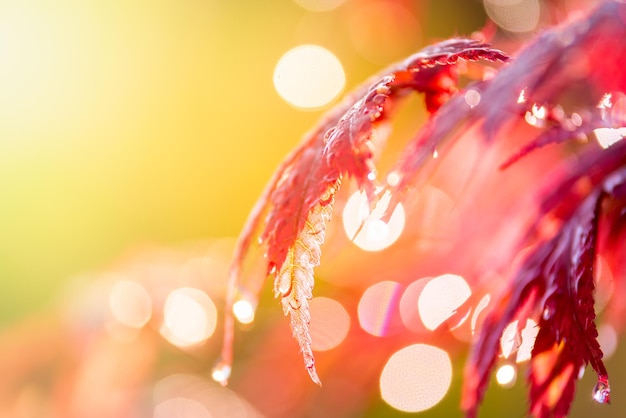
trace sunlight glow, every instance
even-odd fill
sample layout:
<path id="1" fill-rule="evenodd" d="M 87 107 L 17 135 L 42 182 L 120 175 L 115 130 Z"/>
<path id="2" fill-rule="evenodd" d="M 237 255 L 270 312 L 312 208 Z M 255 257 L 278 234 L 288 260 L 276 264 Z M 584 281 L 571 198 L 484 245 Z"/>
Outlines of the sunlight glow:
<path id="1" fill-rule="evenodd" d="M 538 0 L 483 0 L 484 7 L 487 14 L 495 23 L 503 29 L 510 32 L 528 32 L 536 29 L 538 25 L 540 16 L 540 5 Z"/>
<path id="2" fill-rule="evenodd" d="M 472 293 L 468 284 L 464 278 L 460 276 L 452 274 L 445 274 L 434 278 L 427 283 L 420 295 L 418 302 L 418 310 L 423 323 L 430 330 L 434 330 L 455 314 L 458 308 L 465 303 Z"/>
<path id="3" fill-rule="evenodd" d="M 126 280 L 117 280 L 113 286 L 109 295 L 109 306 L 114 317 L 118 322 L 128 327 L 135 328 L 141 328 L 150 320 L 152 313 L 152 302 L 150 296 L 144 287 L 140 284 L 134 281 Z"/>
<path id="4" fill-rule="evenodd" d="M 333 299 L 322 297 L 316 297 L 311 300 L 309 307 L 311 319 L 309 326 L 312 342 L 312 349 L 318 351 L 326 351 L 334 348 L 340 344 L 347 336 L 350 326 L 350 317 L 346 309 L 337 301 Z"/>
<path id="5" fill-rule="evenodd" d="M 302 45 L 290 50 L 283 55 L 276 65 L 274 72 L 274 85 L 279 95 L 288 103 L 298 108 L 305 109 L 317 109 L 328 104 L 340 94 L 345 85 L 345 75 L 343 67 L 338 58 L 330 51 L 320 46 L 314 45 Z"/>
<path id="6" fill-rule="evenodd" d="M 527 361 L 531 358 L 531 354 L 539 329 L 536 322 L 532 319 L 528 318 L 525 326 L 519 333 L 518 328 L 519 324 L 517 320 L 510 323 L 503 332 L 501 339 L 501 347 L 502 355 L 504 358 L 508 358 L 514 353 L 516 353 L 516 363 Z"/>
<path id="7" fill-rule="evenodd" d="M 333 10 L 335 9 L 345 2 L 345 0 L 294 0 L 294 2 L 303 8 L 309 11 L 316 12 L 323 12 Z"/>
<path id="8" fill-rule="evenodd" d="M 200 290 L 192 288 L 180 288 L 171 292 L 166 299 L 163 313 L 164 317 L 162 326 L 160 330 L 161 334 L 169 341 L 173 344 L 180 347 L 188 347 L 200 344 L 212 336 L 215 330 L 217 319 L 217 310 L 215 304 L 207 294 Z"/>
<path id="9" fill-rule="evenodd" d="M 350 197 L 345 206 L 343 212 L 343 221 L 344 229 L 348 238 L 353 239 L 354 244 L 366 251 L 380 251 L 390 246 L 399 238 L 403 231 L 405 224 L 405 214 L 404 209 L 401 203 L 398 204 L 391 215 L 388 222 L 381 219 L 389 205 L 391 198 L 390 192 L 385 192 L 377 203 L 373 211 L 370 214 L 369 204 L 365 193 L 357 192 Z"/>
<path id="10" fill-rule="evenodd" d="M 382 399 L 395 409 L 406 412 L 416 412 L 423 411 L 432 407 L 442 400 L 449 389 L 452 378 L 452 366 L 448 353 L 440 348 L 423 344 L 416 344 L 404 348 L 394 353 L 386 363 L 380 377 L 380 387 Z"/>
<path id="11" fill-rule="evenodd" d="M 235 317 L 240 323 L 245 324 L 249 324 L 253 322 L 255 317 L 255 310 L 251 302 L 244 299 L 236 301 L 233 305 L 233 313 Z"/>
<path id="12" fill-rule="evenodd" d="M 499 385 L 507 388 L 511 387 L 515 384 L 517 376 L 517 371 L 515 366 L 510 364 L 504 364 L 497 369 L 496 375 L 496 379 Z"/>
<path id="13" fill-rule="evenodd" d="M 357 310 L 359 323 L 363 330 L 374 336 L 384 336 L 398 330 L 399 312 L 398 306 L 401 287 L 399 283 L 391 281 L 383 281 L 373 285 L 366 289 L 359 301 Z"/>

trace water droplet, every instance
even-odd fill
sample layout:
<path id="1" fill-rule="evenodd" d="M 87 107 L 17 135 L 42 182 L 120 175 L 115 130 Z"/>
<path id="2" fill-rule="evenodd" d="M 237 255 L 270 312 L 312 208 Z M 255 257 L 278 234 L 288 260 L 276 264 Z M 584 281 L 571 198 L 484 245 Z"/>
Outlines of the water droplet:
<path id="1" fill-rule="evenodd" d="M 599 376 L 598 381 L 593 389 L 592 396 L 595 401 L 601 404 L 606 404 L 610 403 L 610 387 L 608 382 L 608 378 L 605 376 Z"/>
<path id="2" fill-rule="evenodd" d="M 553 300 L 547 300 L 544 305 L 544 309 L 542 315 L 542 319 L 546 321 L 550 320 L 556 312 L 556 308 L 555 304 Z"/>
<path id="3" fill-rule="evenodd" d="M 212 378 L 217 382 L 223 386 L 226 386 L 230 377 L 232 368 L 230 363 L 221 360 L 217 362 L 212 371 Z"/>
<path id="4" fill-rule="evenodd" d="M 579 370 L 578 377 L 579 380 L 583 378 L 586 368 L 586 366 L 584 365 L 582 365 Z"/>
<path id="5" fill-rule="evenodd" d="M 371 181 L 377 180 L 376 179 L 377 176 L 375 171 L 370 171 L 367 175 L 367 179 Z"/>
<path id="6" fill-rule="evenodd" d="M 479 92 L 478 91 L 473 89 L 469 89 L 465 94 L 464 98 L 467 105 L 471 108 L 473 108 L 479 104 L 481 100 L 481 96 Z"/>
<path id="7" fill-rule="evenodd" d="M 435 149 L 433 153 L 433 158 L 436 158 L 434 159 L 438 158 L 438 154 L 439 155 L 437 150 Z"/>
<path id="8" fill-rule="evenodd" d="M 252 302 L 246 299 L 238 299 L 233 305 L 233 313 L 235 317 L 240 323 L 245 324 L 249 324 L 253 322 L 255 317 L 255 307 Z"/>

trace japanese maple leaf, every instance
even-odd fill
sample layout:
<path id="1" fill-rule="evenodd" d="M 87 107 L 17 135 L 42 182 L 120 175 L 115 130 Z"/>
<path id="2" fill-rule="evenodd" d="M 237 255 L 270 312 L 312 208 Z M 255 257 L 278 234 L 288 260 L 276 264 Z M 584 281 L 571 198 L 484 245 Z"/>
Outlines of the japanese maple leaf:
<path id="1" fill-rule="evenodd" d="M 324 239 L 326 223 L 330 220 L 335 196 L 343 177 L 347 176 L 355 179 L 360 188 L 366 192 L 371 204 L 375 201 L 376 172 L 372 134 L 378 125 L 390 116 L 401 98 L 412 91 L 424 93 L 427 109 L 434 113 L 456 90 L 456 73 L 453 66 L 460 60 L 473 61 L 479 60 L 506 61 L 506 55 L 478 41 L 466 39 L 451 39 L 426 48 L 367 82 L 326 115 L 315 129 L 306 135 L 302 143 L 281 163 L 249 216 L 236 248 L 230 276 L 231 280 L 227 300 L 223 351 L 221 361 L 217 367 L 219 380 L 226 384 L 232 359 L 233 320 L 231 309 L 237 295 L 243 265 L 255 235 L 265 250 L 266 274 L 274 275 L 275 295 L 280 297 L 285 314 L 291 316 L 291 328 L 303 354 L 306 367 L 313 381 L 320 382 L 315 369 L 308 327 L 309 320 L 308 301 L 312 296 L 313 270 L 319 263 L 321 249 Z"/>
<path id="2" fill-rule="evenodd" d="M 626 146 L 620 143 L 607 150 L 592 145 L 585 155 L 579 157 L 563 171 L 567 173 L 548 183 L 549 187 L 540 191 L 540 216 L 550 216 L 560 223 L 558 231 L 547 240 L 536 242 L 486 319 L 466 367 L 464 387 L 463 406 L 469 417 L 475 416 L 489 377 L 499 352 L 499 340 L 505 327 L 516 319 L 523 325 L 530 316 L 537 317 L 539 330 L 532 353 L 529 373 L 530 397 L 530 412 L 537 417 L 566 417 L 574 396 L 576 380 L 586 365 L 590 364 L 599 377 L 592 396 L 600 403 L 608 403 L 610 399 L 608 374 L 602 360 L 603 355 L 597 340 L 594 303 L 594 274 L 599 245 L 601 219 L 605 219 L 609 231 L 623 231 L 623 205 Z M 503 105 L 477 110 L 477 117 L 484 120 L 484 131 L 490 140 L 496 140 L 503 125 L 531 110 L 529 105 L 515 97 L 523 90 L 531 99 L 529 103 L 542 103 L 546 112 L 543 130 L 518 153 L 503 164 L 505 168 L 527 153 L 541 146 L 592 136 L 597 128 L 617 129 L 623 127 L 624 121 L 606 115 L 596 105 L 608 91 L 624 92 L 626 73 L 623 69 L 626 48 L 610 40 L 626 38 L 626 25 L 621 17 L 626 11 L 626 5 L 608 1 L 585 19 L 543 34 L 520 53 L 512 63 L 481 89 L 483 97 Z M 598 51 L 602 51 L 604 63 L 613 63 L 608 69 L 594 64 Z M 566 113 L 561 103 L 577 110 L 575 119 Z M 612 232 L 611 245 L 617 245 L 619 232 Z M 577 92 L 575 100 L 567 97 L 573 91 Z M 529 237 L 522 245 L 534 242 Z M 534 229 L 541 223 L 539 218 Z"/>

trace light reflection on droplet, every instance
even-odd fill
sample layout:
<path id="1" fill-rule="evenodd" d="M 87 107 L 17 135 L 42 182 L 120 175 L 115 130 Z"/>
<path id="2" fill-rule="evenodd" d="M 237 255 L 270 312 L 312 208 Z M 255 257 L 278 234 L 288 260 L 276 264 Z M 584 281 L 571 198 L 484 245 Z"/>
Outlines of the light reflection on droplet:
<path id="1" fill-rule="evenodd" d="M 303 45 L 292 49 L 282 56 L 275 67 L 274 76 L 274 85 L 279 95 L 286 101 L 292 105 L 304 109 L 314 109 L 322 107 L 331 102 L 343 89 L 345 85 L 345 73 L 341 63 L 334 54 L 321 46 L 313 45 Z"/>
<path id="2" fill-rule="evenodd" d="M 460 276 L 452 274 L 445 274 L 434 278 L 427 283 L 420 295 L 418 302 L 418 310 L 423 323 L 429 330 L 434 330 L 451 317 L 457 310 L 471 295 L 471 290 L 465 279 Z"/>
<path id="3" fill-rule="evenodd" d="M 163 401 L 156 405 L 154 409 L 153 418 L 170 418 L 174 417 L 179 418 L 214 418 L 203 404 L 195 400 L 182 397 L 174 397 Z"/>
<path id="4" fill-rule="evenodd" d="M 391 194 L 388 192 L 384 193 L 370 214 L 369 204 L 365 193 L 357 192 L 350 197 L 345 206 L 343 212 L 343 223 L 346 234 L 350 239 L 354 238 L 353 243 L 365 251 L 380 251 L 392 245 L 401 235 L 405 224 L 405 213 L 402 204 L 398 204 L 391 215 L 388 222 L 383 221 L 382 218 L 391 200 Z"/>
<path id="5" fill-rule="evenodd" d="M 345 2 L 345 0 L 294 0 L 294 2 L 303 8 L 309 11 L 316 12 L 321 12 L 330 11 L 337 8 Z"/>
<path id="6" fill-rule="evenodd" d="M 500 386 L 508 388 L 514 386 L 517 376 L 517 371 L 515 366 L 511 364 L 504 364 L 497 369 L 496 376 L 496 380 Z"/>
<path id="7" fill-rule="evenodd" d="M 540 16 L 540 6 L 538 0 L 484 0 L 484 5 L 487 15 L 499 26 L 503 29 L 510 32 L 528 32 L 537 28 Z"/>
<path id="8" fill-rule="evenodd" d="M 311 335 L 312 345 L 312 349 L 318 351 L 324 351 L 332 349 L 339 345 L 347 336 L 350 326 L 350 317 L 346 309 L 337 301 L 333 299 L 322 297 L 315 297 L 310 301 L 309 306 L 311 320 L 309 326 L 309 331 Z"/>
<path id="9" fill-rule="evenodd" d="M 406 412 L 417 412 L 426 410 L 440 402 L 448 391 L 452 380 L 452 366 L 448 353 L 436 347 L 423 344 L 416 344 L 404 348 L 396 352 L 389 358 L 382 371 L 380 379 L 380 387 L 382 399 L 394 408 Z"/>
<path id="10" fill-rule="evenodd" d="M 512 321 L 504 330 L 500 340 L 502 356 L 505 358 L 509 358 L 513 353 L 516 353 L 516 362 L 518 363 L 526 361 L 530 359 L 532 350 L 539 330 L 537 324 L 533 319 L 529 318 L 521 331 L 518 330 L 519 324 L 517 320 Z"/>
<path id="11" fill-rule="evenodd" d="M 249 324 L 253 322 L 255 317 L 255 311 L 254 307 L 250 301 L 243 299 L 236 301 L 233 305 L 233 314 L 238 321 L 243 324 Z"/>
<path id="12" fill-rule="evenodd" d="M 217 310 L 215 304 L 208 295 L 200 290 L 192 288 L 180 288 L 171 292 L 166 299 L 163 312 L 164 318 L 160 331 L 163 336 L 174 345 L 181 347 L 189 347 L 202 343 L 212 336 L 215 330 L 217 319 Z"/>
<path id="13" fill-rule="evenodd" d="M 401 288 L 401 284 L 391 281 L 384 281 L 375 284 L 366 289 L 359 301 L 357 310 L 360 326 L 368 333 L 375 336 L 383 336 L 387 335 L 393 331 L 397 331 L 397 325 L 394 321 L 399 320 L 398 304 Z"/>
<path id="14" fill-rule="evenodd" d="M 213 380 L 219 383 L 224 387 L 227 383 L 232 371 L 231 365 L 226 363 L 222 361 L 220 361 L 213 367 L 211 376 Z"/>
<path id="15" fill-rule="evenodd" d="M 592 396 L 595 401 L 602 404 L 610 403 L 611 394 L 611 390 L 609 384 L 607 376 L 599 376 L 598 381 L 594 387 L 592 392 Z"/>
<path id="16" fill-rule="evenodd" d="M 115 319 L 124 325 L 133 328 L 141 328 L 150 320 L 152 313 L 152 302 L 150 296 L 144 287 L 140 284 L 134 281 L 126 280 L 119 280 L 114 283 L 109 295 L 109 306 Z"/>
<path id="17" fill-rule="evenodd" d="M 473 89 L 468 89 L 464 96 L 464 97 L 466 104 L 472 108 L 476 106 L 480 103 L 481 99 L 481 95 L 478 91 Z"/>

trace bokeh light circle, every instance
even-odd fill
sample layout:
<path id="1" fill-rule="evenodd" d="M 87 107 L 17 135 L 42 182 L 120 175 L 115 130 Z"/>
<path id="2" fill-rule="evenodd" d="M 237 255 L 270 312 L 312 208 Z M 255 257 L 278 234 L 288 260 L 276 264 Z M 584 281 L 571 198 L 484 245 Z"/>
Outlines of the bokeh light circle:
<path id="1" fill-rule="evenodd" d="M 384 336 L 399 330 L 397 325 L 401 325 L 399 309 L 399 301 L 402 288 L 399 283 L 391 281 L 383 281 L 373 285 L 366 289 L 359 301 L 357 309 L 359 323 L 362 329 L 368 333 L 375 336 Z"/>
<path id="2" fill-rule="evenodd" d="M 350 317 L 343 305 L 336 300 L 324 297 L 315 297 L 309 303 L 309 307 L 311 319 L 309 326 L 309 331 L 311 335 L 312 345 L 312 349 L 318 351 L 325 351 L 337 347 L 346 337 L 350 327 Z"/>
<path id="3" fill-rule="evenodd" d="M 528 32 L 536 29 L 538 25 L 540 17 L 540 5 L 538 0 L 484 0 L 484 7 L 486 12 L 490 19 L 503 29 L 510 32 Z"/>
<path id="4" fill-rule="evenodd" d="M 354 244 L 366 251 L 381 251 L 396 242 L 403 232 L 405 224 L 405 213 L 402 204 L 398 203 L 391 215 L 388 222 L 381 219 L 385 213 L 391 200 L 391 194 L 387 192 L 381 197 L 370 214 L 369 202 L 364 192 L 356 192 L 347 201 L 343 211 L 343 220 L 344 230 L 349 239 L 353 239 Z"/>
<path id="5" fill-rule="evenodd" d="M 175 397 L 173 398 L 167 399 L 155 406 L 154 411 L 153 418 L 170 418 L 174 417 L 181 418 L 214 418 L 203 404 L 196 400 L 183 397 Z"/>
<path id="6" fill-rule="evenodd" d="M 131 328 L 141 328 L 150 320 L 152 313 L 152 302 L 150 296 L 147 291 L 141 284 L 134 281 L 126 280 L 119 280 L 114 283 L 109 295 L 109 306 L 114 318 L 120 323 Z"/>
<path id="7" fill-rule="evenodd" d="M 452 366 L 448 353 L 441 349 L 430 345 L 416 344 L 404 348 L 394 353 L 386 363 L 380 377 L 380 387 L 382 399 L 394 408 L 406 412 L 419 412 L 430 408 L 440 402 L 448 391 L 452 380 Z"/>
<path id="8" fill-rule="evenodd" d="M 208 295 L 199 289 L 191 288 L 180 288 L 172 291 L 167 297 L 163 311 L 163 323 L 160 330 L 161 334 L 169 341 L 173 344 L 180 347 L 188 347 L 201 344 L 214 334 L 217 321 L 217 310 L 215 304 Z"/>
<path id="9" fill-rule="evenodd" d="M 519 326 L 519 321 L 517 320 L 512 321 L 503 331 L 500 342 L 502 355 L 504 358 L 508 358 L 514 353 L 516 353 L 516 361 L 518 363 L 530 360 L 535 341 L 539 331 L 537 323 L 533 319 L 528 318 L 524 327 L 520 331 Z"/>
<path id="10" fill-rule="evenodd" d="M 511 364 L 504 364 L 498 368 L 495 375 L 497 383 L 501 386 L 507 388 L 511 387 L 515 384 L 517 376 L 517 370 L 515 366 Z"/>
<path id="11" fill-rule="evenodd" d="M 445 274 L 434 278 L 427 283 L 421 293 L 418 300 L 418 310 L 423 323 L 429 330 L 434 330 L 456 313 L 457 309 L 471 296 L 471 290 L 468 284 L 464 278 L 460 276 L 452 274 Z"/>
<path id="12" fill-rule="evenodd" d="M 407 286 L 400 300 L 399 308 L 402 321 L 405 327 L 414 332 L 420 333 L 428 331 L 423 324 L 419 315 L 418 304 L 419 297 L 424 287 L 431 278 L 421 278 Z"/>
<path id="13" fill-rule="evenodd" d="M 302 45 L 288 51 L 279 59 L 274 71 L 274 85 L 277 92 L 285 101 L 294 106 L 303 109 L 317 109 L 328 104 L 339 95 L 345 85 L 345 73 L 342 65 L 338 58 L 330 51 L 320 46 L 314 45 Z"/>

